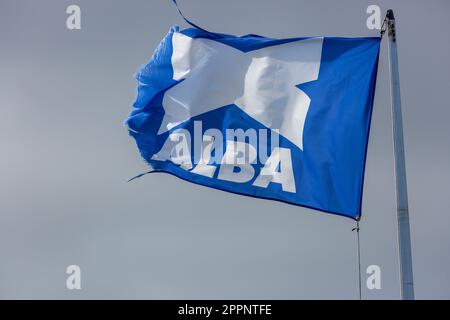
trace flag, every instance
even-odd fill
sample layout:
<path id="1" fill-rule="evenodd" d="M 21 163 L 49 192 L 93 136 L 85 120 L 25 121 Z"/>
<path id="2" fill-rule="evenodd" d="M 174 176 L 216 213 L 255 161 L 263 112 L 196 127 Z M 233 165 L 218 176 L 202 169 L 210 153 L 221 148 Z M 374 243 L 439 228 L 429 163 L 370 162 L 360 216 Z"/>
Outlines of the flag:
<path id="1" fill-rule="evenodd" d="M 280 201 L 357 219 L 361 213 L 364 171 L 376 80 L 380 41 L 379 37 L 363 38 L 310 37 L 299 38 L 273 39 L 256 35 L 235 36 L 208 32 L 198 28 L 181 29 L 173 27 L 159 45 L 150 60 L 137 74 L 138 86 L 137 97 L 126 123 L 130 134 L 135 140 L 141 155 L 150 167 L 150 172 L 165 172 L 194 183 L 243 195 Z"/>

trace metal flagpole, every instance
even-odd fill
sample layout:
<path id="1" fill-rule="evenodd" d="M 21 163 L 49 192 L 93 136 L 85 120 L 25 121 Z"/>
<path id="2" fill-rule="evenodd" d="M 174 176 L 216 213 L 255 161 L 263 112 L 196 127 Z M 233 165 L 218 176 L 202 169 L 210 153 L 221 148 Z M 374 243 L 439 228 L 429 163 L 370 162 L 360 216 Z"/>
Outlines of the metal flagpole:
<path id="1" fill-rule="evenodd" d="M 390 76 L 391 76 L 391 96 L 392 118 L 394 146 L 395 169 L 396 191 L 397 208 L 398 230 L 399 254 L 401 286 L 401 296 L 403 300 L 414 300 L 413 276 L 411 248 L 410 230 L 408 206 L 407 189 L 405 161 L 401 104 L 399 76 L 396 31 L 394 14 L 392 10 L 388 10 L 386 16 L 385 22 L 388 33 Z"/>

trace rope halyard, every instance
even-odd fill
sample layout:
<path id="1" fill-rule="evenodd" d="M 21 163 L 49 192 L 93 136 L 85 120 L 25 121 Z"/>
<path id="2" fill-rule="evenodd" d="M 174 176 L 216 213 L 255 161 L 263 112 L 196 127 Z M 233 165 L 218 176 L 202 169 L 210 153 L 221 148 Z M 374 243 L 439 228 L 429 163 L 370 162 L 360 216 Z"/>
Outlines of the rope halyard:
<path id="1" fill-rule="evenodd" d="M 220 36 L 213 32 L 211 32 L 201 27 L 194 23 L 185 16 L 182 12 L 178 5 L 177 0 L 172 0 L 172 1 L 176 7 L 180 15 L 185 21 L 186 22 L 193 27 L 198 29 L 215 37 L 219 37 Z"/>
<path id="2" fill-rule="evenodd" d="M 358 218 L 356 221 L 356 227 L 352 229 L 352 231 L 356 231 L 357 235 L 357 242 L 358 270 L 358 278 L 359 296 L 359 300 L 362 300 L 362 287 L 361 268 L 361 263 L 360 244 L 360 237 L 359 233 L 360 229 L 359 220 Z"/>
<path id="3" fill-rule="evenodd" d="M 382 38 L 387 29 L 388 25 L 388 20 L 387 22 L 388 18 L 387 15 L 386 15 L 383 21 L 380 31 L 381 38 Z"/>

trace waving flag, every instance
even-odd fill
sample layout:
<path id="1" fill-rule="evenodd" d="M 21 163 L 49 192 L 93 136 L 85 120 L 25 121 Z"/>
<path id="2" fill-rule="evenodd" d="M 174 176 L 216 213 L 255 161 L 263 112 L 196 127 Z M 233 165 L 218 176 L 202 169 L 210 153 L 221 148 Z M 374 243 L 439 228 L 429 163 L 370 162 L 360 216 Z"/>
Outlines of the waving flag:
<path id="1" fill-rule="evenodd" d="M 152 172 L 166 172 L 195 183 L 239 194 L 282 201 L 357 219 L 361 213 L 362 192 L 365 160 L 376 79 L 380 38 L 332 38 L 322 37 L 271 39 L 255 35 L 235 36 L 212 33 L 196 28 L 181 30 L 174 26 L 162 41 L 150 60 L 138 74 L 138 95 L 132 111 L 126 122 L 142 156 L 150 166 Z"/>

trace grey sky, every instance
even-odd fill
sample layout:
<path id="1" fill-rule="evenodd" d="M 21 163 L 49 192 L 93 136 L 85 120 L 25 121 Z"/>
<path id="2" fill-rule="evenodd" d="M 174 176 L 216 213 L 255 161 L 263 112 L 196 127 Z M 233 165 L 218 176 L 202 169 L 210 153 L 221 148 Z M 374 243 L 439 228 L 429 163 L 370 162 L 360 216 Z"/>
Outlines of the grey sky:
<path id="1" fill-rule="evenodd" d="M 172 25 L 186 26 L 169 1 L 132 0 L 62 1 L 0 0 L 0 178 L 0 298 L 289 298 L 354 299 L 358 297 L 356 237 L 352 220 L 280 203 L 234 195 L 188 183 L 170 175 L 154 174 L 127 184 L 126 179 L 147 170 L 123 124 L 135 96 L 136 84 L 133 73 L 149 59 L 156 46 Z M 450 157 L 449 94 L 450 74 L 449 1 L 364 1 L 354 0 L 334 1 L 188 0 L 179 2 L 186 15 L 202 26 L 213 31 L 235 34 L 253 33 L 273 37 L 312 36 L 374 36 L 379 32 L 366 29 L 366 7 L 377 3 L 383 9 L 394 8 L 397 22 L 416 297 L 421 298 L 450 298 Z M 383 40 L 366 170 L 363 215 L 361 223 L 362 267 L 377 263 L 382 269 L 382 290 L 363 290 L 363 299 L 399 299 L 399 286 L 387 54 L 387 44 Z M 65 286 L 65 268 L 75 263 L 82 268 L 82 291 L 68 291 Z M 66 6 L 74 3 L 80 5 L 82 12 L 82 30 L 66 30 Z"/>

